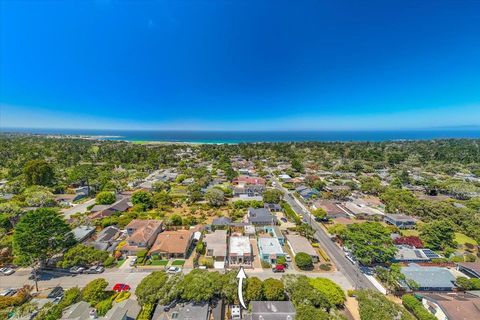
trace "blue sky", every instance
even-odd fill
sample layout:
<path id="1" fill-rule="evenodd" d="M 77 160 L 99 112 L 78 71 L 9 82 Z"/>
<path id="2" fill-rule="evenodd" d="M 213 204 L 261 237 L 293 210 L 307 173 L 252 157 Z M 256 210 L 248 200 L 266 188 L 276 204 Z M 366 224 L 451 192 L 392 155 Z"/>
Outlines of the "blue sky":
<path id="1" fill-rule="evenodd" d="M 169 1 L 7 1 L 0 2 L 0 126 L 6 127 L 154 129 L 231 130 L 317 130 L 398 129 L 480 125 L 480 1 L 407 1 L 344 1 L 340 0 L 318 1 L 179 0 Z"/>

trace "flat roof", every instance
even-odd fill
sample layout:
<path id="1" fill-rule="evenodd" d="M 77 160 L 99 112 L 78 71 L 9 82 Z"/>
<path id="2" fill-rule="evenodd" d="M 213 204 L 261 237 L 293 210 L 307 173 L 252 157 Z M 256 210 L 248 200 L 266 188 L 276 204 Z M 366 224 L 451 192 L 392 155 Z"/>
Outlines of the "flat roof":
<path id="1" fill-rule="evenodd" d="M 261 254 L 282 254 L 284 253 L 281 245 L 280 244 L 278 239 L 274 237 L 271 237 L 267 238 L 263 237 L 258 239 L 258 246 Z"/>
<path id="2" fill-rule="evenodd" d="M 416 282 L 421 288 L 453 288 L 454 286 L 455 277 L 453 275 L 447 268 L 439 267 L 424 267 L 413 263 L 406 267 L 402 267 L 401 270 L 402 274 L 404 274 L 407 280 L 412 280 Z"/>
<path id="3" fill-rule="evenodd" d="M 319 256 L 318 253 L 313 247 L 310 243 L 305 237 L 298 235 L 288 235 L 287 240 L 290 247 L 295 255 L 299 253 L 299 252 L 303 252 L 306 253 L 311 256 Z"/>
<path id="4" fill-rule="evenodd" d="M 230 255 L 235 255 L 240 256 L 247 255 L 251 255 L 251 246 L 250 242 L 249 237 L 243 236 L 238 236 L 234 237 L 230 237 L 229 252 Z"/>

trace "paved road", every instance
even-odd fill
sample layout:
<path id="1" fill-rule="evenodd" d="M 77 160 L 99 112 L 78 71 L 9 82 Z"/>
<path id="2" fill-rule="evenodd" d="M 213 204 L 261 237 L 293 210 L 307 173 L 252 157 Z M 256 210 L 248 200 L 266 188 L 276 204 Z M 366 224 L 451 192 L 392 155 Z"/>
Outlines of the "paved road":
<path id="1" fill-rule="evenodd" d="M 87 212 L 87 208 L 92 205 L 95 204 L 95 199 L 91 199 L 87 201 L 76 205 L 63 211 L 62 212 L 62 213 L 67 221 L 70 217 L 70 216 L 76 213 L 83 213 Z"/>
<path id="2" fill-rule="evenodd" d="M 81 274 L 77 275 L 51 272 L 46 271 L 39 272 L 40 278 L 38 282 L 39 288 L 41 290 L 52 288 L 56 286 L 61 286 L 64 288 L 79 287 L 83 287 L 89 282 L 97 278 L 105 278 L 109 283 L 109 290 L 117 283 L 125 283 L 130 285 L 133 291 L 137 286 L 141 280 L 153 271 L 152 269 L 145 270 L 145 269 L 125 267 L 120 269 L 107 269 L 103 274 Z M 330 279 L 338 284 L 346 290 L 351 288 L 351 285 L 341 272 L 330 272 L 326 273 L 308 272 L 301 272 L 293 269 L 289 269 L 284 273 L 275 273 L 270 270 L 258 268 L 256 269 L 245 269 L 247 276 L 254 276 L 264 280 L 268 278 L 274 278 L 279 279 L 286 274 L 301 274 L 310 277 L 322 277 Z M 11 288 L 18 288 L 25 284 L 34 285 L 34 281 L 28 279 L 30 273 L 30 269 L 20 269 L 11 276 L 0 277 L 0 290 Z M 183 269 L 184 275 L 193 269 Z M 211 269 L 208 271 L 216 271 Z"/>
<path id="3" fill-rule="evenodd" d="M 327 233 L 315 222 L 313 217 L 306 207 L 301 204 L 298 200 L 294 199 L 294 197 L 288 190 L 284 188 L 278 180 L 271 178 L 275 183 L 275 187 L 285 193 L 285 199 L 296 213 L 303 217 L 311 225 L 315 231 L 315 235 L 318 241 L 320 242 L 327 252 L 329 256 L 336 265 L 338 270 L 346 276 L 354 289 L 376 289 L 374 285 L 369 281 L 361 271 L 346 258 L 342 249 L 332 242 Z"/>

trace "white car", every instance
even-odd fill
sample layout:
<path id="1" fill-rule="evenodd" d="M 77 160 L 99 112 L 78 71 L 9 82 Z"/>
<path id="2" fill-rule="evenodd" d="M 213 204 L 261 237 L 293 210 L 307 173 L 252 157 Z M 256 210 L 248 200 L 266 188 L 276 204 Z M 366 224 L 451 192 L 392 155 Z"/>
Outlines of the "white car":
<path id="1" fill-rule="evenodd" d="M 292 259 L 290 255 L 286 254 L 285 257 L 285 261 L 288 262 L 292 262 Z"/>
<path id="2" fill-rule="evenodd" d="M 75 274 L 79 274 L 83 273 L 86 269 L 83 267 L 75 266 L 70 268 L 70 272 Z"/>
<path id="3" fill-rule="evenodd" d="M 130 266 L 134 266 L 135 265 L 137 261 L 137 257 L 133 257 L 130 261 L 129 264 Z"/>
<path id="4" fill-rule="evenodd" d="M 181 268 L 172 266 L 167 269 L 167 273 L 171 274 L 175 274 L 181 272 Z"/>
<path id="5" fill-rule="evenodd" d="M 12 274 L 16 271 L 14 269 L 7 267 L 3 268 L 0 268 L 0 274 L 3 275 L 7 276 Z"/>

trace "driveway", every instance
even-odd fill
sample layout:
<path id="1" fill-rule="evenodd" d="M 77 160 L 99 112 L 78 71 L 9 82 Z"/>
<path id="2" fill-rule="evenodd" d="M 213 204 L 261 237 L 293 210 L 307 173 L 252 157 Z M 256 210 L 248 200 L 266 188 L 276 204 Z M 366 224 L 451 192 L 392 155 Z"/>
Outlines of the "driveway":
<path id="1" fill-rule="evenodd" d="M 83 213 L 87 212 L 87 208 L 90 206 L 95 204 L 95 199 L 91 199 L 87 201 L 73 206 L 73 207 L 63 210 L 62 209 L 62 213 L 67 221 L 71 216 L 72 215 L 76 213 Z"/>

